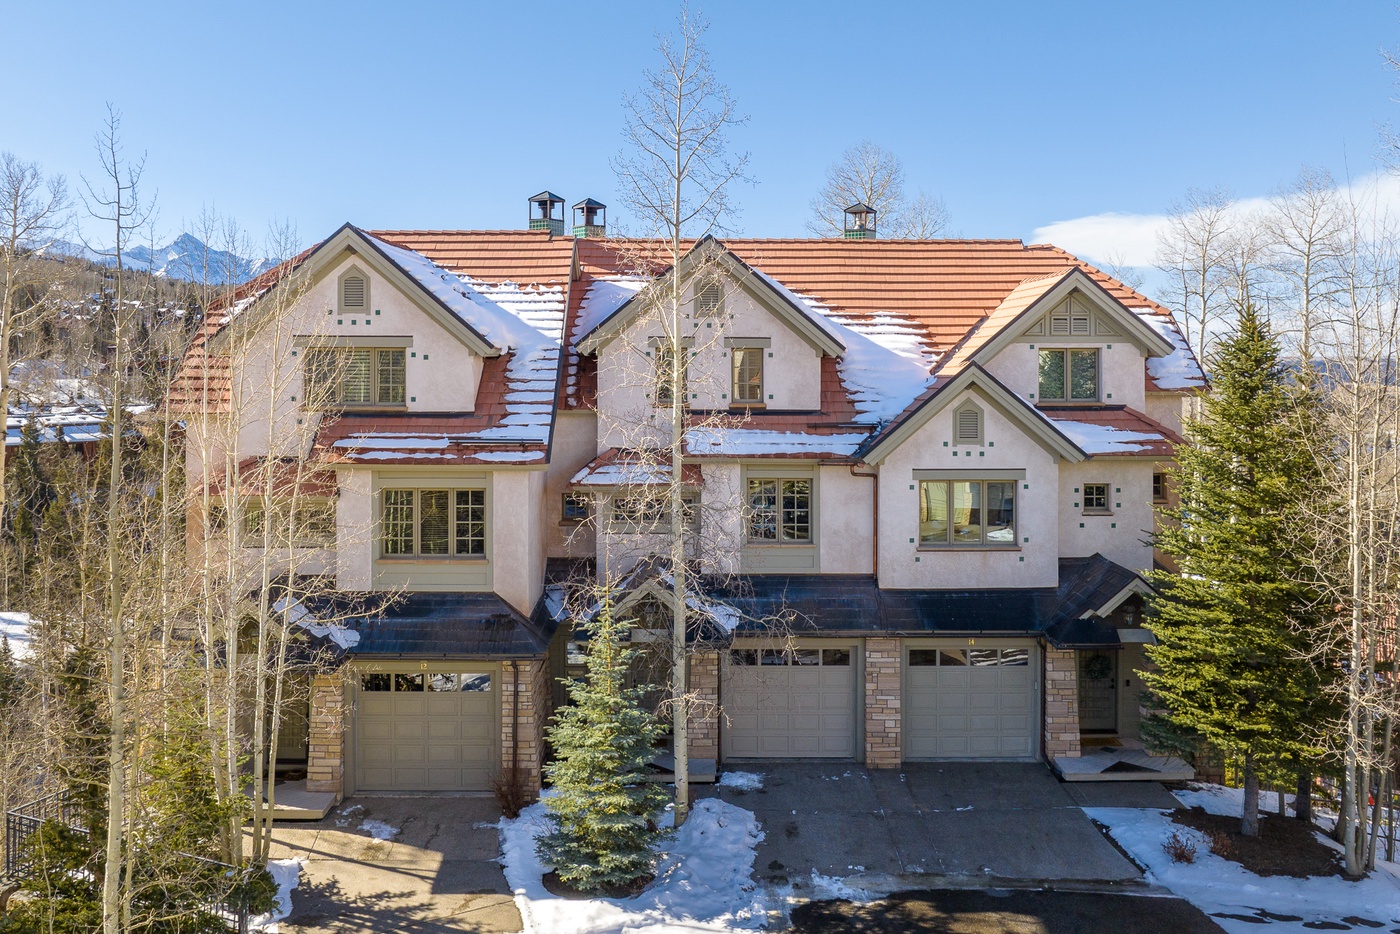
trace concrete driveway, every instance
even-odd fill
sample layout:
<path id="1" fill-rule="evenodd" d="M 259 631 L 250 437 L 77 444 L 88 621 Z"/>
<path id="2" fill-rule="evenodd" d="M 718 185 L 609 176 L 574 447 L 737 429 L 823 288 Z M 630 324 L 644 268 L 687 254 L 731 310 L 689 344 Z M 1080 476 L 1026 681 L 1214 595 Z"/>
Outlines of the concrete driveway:
<path id="1" fill-rule="evenodd" d="M 428 797 L 361 797 L 348 800 L 320 821 L 278 824 L 274 831 L 273 859 L 299 858 L 305 862 L 298 888 L 293 893 L 293 911 L 280 930 L 308 934 L 366 934 L 390 931 L 435 934 L 439 932 L 519 932 L 524 925 L 497 862 L 500 838 L 494 825 L 501 813 L 490 796 L 436 796 Z"/>
<path id="2" fill-rule="evenodd" d="M 831 890 L 814 887 L 812 874 L 845 879 L 846 884 L 878 893 L 955 886 L 1053 882 L 1092 887 L 1138 884 L 1142 875 L 1088 820 L 1081 806 L 1173 807 L 1176 801 L 1155 783 L 1102 783 L 1077 786 L 1059 782 L 1043 763 L 949 763 L 907 764 L 903 770 L 868 770 L 856 763 L 786 762 L 740 764 L 730 767 L 764 774 L 763 790 L 744 792 L 720 786 L 713 791 L 725 800 L 755 812 L 767 836 L 756 853 L 755 876 L 766 884 L 791 886 L 798 897 L 829 897 Z"/>

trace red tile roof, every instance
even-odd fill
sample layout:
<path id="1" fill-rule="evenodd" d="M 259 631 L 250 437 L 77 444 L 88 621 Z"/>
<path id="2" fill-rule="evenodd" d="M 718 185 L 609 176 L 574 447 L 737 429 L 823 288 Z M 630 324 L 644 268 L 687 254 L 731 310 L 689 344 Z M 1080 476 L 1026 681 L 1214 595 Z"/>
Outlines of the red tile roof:
<path id="1" fill-rule="evenodd" d="M 489 414 L 459 413 L 403 414 L 355 413 L 326 418 L 317 429 L 311 453 L 315 459 L 328 464 L 418 465 L 505 464 L 544 464 L 548 446 L 541 443 L 483 442 L 465 436 L 493 427 L 499 422 L 500 412 Z"/>
<path id="2" fill-rule="evenodd" d="M 1143 413 L 1127 407 L 1041 406 L 1039 411 L 1053 422 L 1067 422 L 1098 426 L 1111 430 L 1108 434 L 1094 437 L 1102 442 L 1106 442 L 1105 447 L 1097 450 L 1075 439 L 1091 456 L 1123 456 L 1171 458 L 1176 445 L 1184 443 L 1183 439 L 1171 429 Z M 1115 437 L 1118 432 L 1131 433 Z"/>

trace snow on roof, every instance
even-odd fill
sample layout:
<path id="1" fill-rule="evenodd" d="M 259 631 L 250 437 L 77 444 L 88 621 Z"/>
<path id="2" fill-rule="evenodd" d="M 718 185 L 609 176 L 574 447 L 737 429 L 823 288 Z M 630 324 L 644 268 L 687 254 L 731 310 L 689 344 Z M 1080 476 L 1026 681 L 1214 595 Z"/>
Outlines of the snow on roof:
<path id="1" fill-rule="evenodd" d="M 850 456 L 867 439 L 867 433 L 824 434 L 736 428 L 715 428 L 706 426 L 689 429 L 686 434 L 687 447 L 690 454 L 737 456 L 770 455 L 816 456 L 823 455 Z"/>
<path id="2" fill-rule="evenodd" d="M 802 312 L 838 344 L 844 344 L 842 333 L 836 329 L 828 315 L 828 309 L 823 305 L 810 298 L 795 293 L 780 282 L 758 268 L 750 266 L 753 272 L 792 305 L 796 309 Z"/>
<path id="3" fill-rule="evenodd" d="M 443 449 L 449 446 L 451 442 L 447 436 L 433 437 L 412 436 L 392 433 L 376 433 L 374 434 L 362 434 L 336 441 L 333 446 L 340 448 L 350 448 L 359 450 L 370 449 Z"/>
<path id="4" fill-rule="evenodd" d="M 604 486 L 661 485 L 669 482 L 671 472 L 669 464 L 634 462 L 610 463 L 595 467 L 587 466 L 581 469 L 571 478 L 570 483 L 580 485 Z"/>
<path id="5" fill-rule="evenodd" d="M 1136 453 L 1150 450 L 1152 443 L 1159 443 L 1168 439 L 1158 433 L 1138 432 L 1102 425 L 1046 416 L 1055 427 L 1089 455 L 1124 453 Z"/>
<path id="6" fill-rule="evenodd" d="M 274 611 L 287 613 L 289 621 L 317 637 L 329 639 L 340 648 L 347 651 L 357 646 L 360 640 L 360 633 L 339 623 L 322 623 L 301 602 L 282 596 L 273 605 Z"/>
<path id="7" fill-rule="evenodd" d="M 581 302 L 576 319 L 573 339 L 578 342 L 614 314 L 620 307 L 643 289 L 650 280 L 640 276 L 609 276 L 593 278 Z"/>
<path id="8" fill-rule="evenodd" d="M 497 451 L 495 452 L 480 452 L 472 455 L 476 461 L 500 462 L 504 463 L 513 462 L 526 462 L 543 459 L 544 451 Z"/>
<path id="9" fill-rule="evenodd" d="M 1205 376 L 1186 339 L 1172 319 L 1151 308 L 1140 307 L 1131 309 L 1151 327 L 1174 346 L 1173 351 L 1168 356 L 1148 358 L 1146 366 L 1149 375 L 1161 390 L 1206 389 Z"/>
<path id="10" fill-rule="evenodd" d="M 0 612 L 0 632 L 8 641 L 11 652 L 15 658 L 21 660 L 27 658 L 31 653 L 32 634 L 30 630 L 32 623 L 32 619 L 29 613 L 9 611 Z"/>
<path id="11" fill-rule="evenodd" d="M 524 289 L 514 283 L 491 284 L 458 275 L 442 268 L 421 254 L 371 237 L 372 242 L 393 262 L 502 353 L 512 354 L 506 368 L 505 415 L 495 426 L 470 433 L 469 437 L 480 440 L 531 440 L 547 444 L 552 426 L 554 387 L 565 312 L 566 293 L 563 287 L 534 285 Z"/>

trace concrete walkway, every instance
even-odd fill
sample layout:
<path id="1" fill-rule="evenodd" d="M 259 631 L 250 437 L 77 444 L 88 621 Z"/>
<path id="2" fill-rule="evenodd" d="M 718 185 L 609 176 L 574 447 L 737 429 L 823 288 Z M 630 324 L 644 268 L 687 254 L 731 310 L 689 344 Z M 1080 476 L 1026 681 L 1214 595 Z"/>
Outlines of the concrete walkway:
<path id="1" fill-rule="evenodd" d="M 1151 783 L 1070 786 L 1057 781 L 1046 765 L 1035 763 L 951 763 L 907 764 L 903 770 L 868 770 L 856 763 L 788 762 L 729 764 L 731 768 L 764 774 L 764 789 L 747 793 L 721 786 L 714 793 L 737 805 L 754 811 L 767 834 L 756 855 L 755 874 L 760 881 L 779 886 L 790 884 L 798 897 L 820 897 L 811 875 L 845 878 L 845 884 L 881 893 L 917 888 L 1054 881 L 1084 886 L 1137 884 L 1142 875 L 1088 820 L 1081 806 L 1172 807 L 1176 803 L 1161 786 Z"/>
<path id="2" fill-rule="evenodd" d="M 435 796 L 427 797 L 362 797 L 348 800 L 319 821 L 276 825 L 273 859 L 299 858 L 305 862 L 298 888 L 293 893 L 293 911 L 280 930 L 308 934 L 366 934 L 392 931 L 431 934 L 442 932 L 519 932 L 524 925 L 498 865 L 499 835 L 494 825 L 501 813 L 490 796 Z"/>

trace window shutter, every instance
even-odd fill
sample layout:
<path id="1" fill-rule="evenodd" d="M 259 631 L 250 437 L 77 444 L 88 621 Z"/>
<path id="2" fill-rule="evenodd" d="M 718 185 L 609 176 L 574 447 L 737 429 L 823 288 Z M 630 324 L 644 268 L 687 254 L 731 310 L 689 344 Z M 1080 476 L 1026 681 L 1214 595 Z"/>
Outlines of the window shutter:
<path id="1" fill-rule="evenodd" d="M 979 412 L 972 408 L 965 408 L 957 412 L 956 433 L 956 441 L 975 443 L 980 440 L 981 417 Z"/>
<path id="2" fill-rule="evenodd" d="M 1074 317 L 1070 319 L 1070 332 L 1074 335 L 1090 335 L 1090 319 L 1087 317 Z"/>
<path id="3" fill-rule="evenodd" d="M 1070 334 L 1070 320 L 1066 317 L 1053 317 L 1051 320 L 1051 329 L 1050 333 L 1054 336 L 1065 336 Z"/>
<path id="4" fill-rule="evenodd" d="M 365 307 L 366 285 L 364 278 L 359 276 L 349 276 L 342 281 L 342 304 L 344 308 L 360 309 Z"/>
<path id="5" fill-rule="evenodd" d="M 721 290 L 718 283 L 711 283 L 704 286 L 698 291 L 696 302 L 696 310 L 698 315 L 711 315 L 717 313 L 721 310 Z"/>

